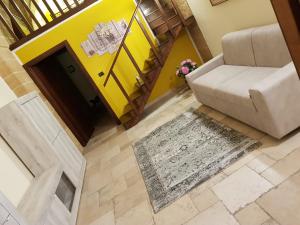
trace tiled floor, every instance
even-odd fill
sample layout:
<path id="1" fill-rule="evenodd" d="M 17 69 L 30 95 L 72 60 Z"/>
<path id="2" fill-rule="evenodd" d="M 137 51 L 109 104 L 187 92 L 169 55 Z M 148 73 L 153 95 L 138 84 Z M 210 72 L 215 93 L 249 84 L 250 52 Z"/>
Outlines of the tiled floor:
<path id="1" fill-rule="evenodd" d="M 120 127 L 112 127 L 103 131 L 98 131 L 86 149 L 87 169 L 77 225 L 178 225 L 182 224 L 193 225 L 300 225 L 300 130 L 296 131 L 279 141 L 237 121 L 196 102 L 190 91 L 174 97 L 154 112 L 149 115 L 139 124 L 130 130 L 125 131 Z M 247 155 L 212 178 L 155 215 L 151 207 L 145 186 L 132 149 L 131 144 L 149 133 L 156 128 L 190 108 L 194 108 L 251 137 L 259 140 L 264 144 L 261 148 Z"/>

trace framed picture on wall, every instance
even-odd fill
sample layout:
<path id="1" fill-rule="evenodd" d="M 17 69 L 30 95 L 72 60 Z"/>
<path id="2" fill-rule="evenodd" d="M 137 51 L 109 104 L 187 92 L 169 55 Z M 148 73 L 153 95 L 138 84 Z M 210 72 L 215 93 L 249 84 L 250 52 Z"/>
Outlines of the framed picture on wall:
<path id="1" fill-rule="evenodd" d="M 215 6 L 227 1 L 229 0 L 210 0 L 210 1 L 213 7 L 214 6 Z"/>

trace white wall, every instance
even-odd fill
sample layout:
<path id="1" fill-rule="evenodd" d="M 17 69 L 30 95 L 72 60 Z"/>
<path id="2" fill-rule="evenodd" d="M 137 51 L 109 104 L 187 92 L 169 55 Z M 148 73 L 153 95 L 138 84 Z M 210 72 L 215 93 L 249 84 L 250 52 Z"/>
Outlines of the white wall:
<path id="1" fill-rule="evenodd" d="M 211 51 L 214 56 L 215 56 L 221 52 L 221 39 L 223 35 L 229 32 L 243 29 L 256 26 L 265 25 L 277 22 L 275 14 L 271 5 L 270 0 L 229 0 L 226 2 L 216 6 L 212 7 L 210 0 L 187 0 L 193 12 L 206 40 Z"/>
<path id="2" fill-rule="evenodd" d="M 13 152 L 6 142 L 5 142 L 0 135 L 0 190 L 16 207 L 24 194 L 30 185 L 31 181 L 33 177 L 22 163 Z M 16 98 L 15 94 L 13 93 L 0 77 L 0 108 Z"/>

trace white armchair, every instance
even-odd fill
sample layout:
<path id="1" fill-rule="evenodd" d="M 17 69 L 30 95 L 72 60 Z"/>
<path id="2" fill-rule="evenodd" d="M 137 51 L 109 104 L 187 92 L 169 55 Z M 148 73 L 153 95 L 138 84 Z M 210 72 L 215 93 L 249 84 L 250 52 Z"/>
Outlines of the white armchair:
<path id="1" fill-rule="evenodd" d="M 224 113 L 248 124 L 277 138 L 281 138 L 293 130 L 300 126 L 300 104 L 298 104 L 300 97 L 300 82 L 295 68 L 278 24 L 249 29 L 232 33 L 225 35 L 222 42 L 223 48 L 223 53 L 202 66 L 187 76 L 187 80 L 190 86 L 199 102 L 214 108 Z"/>

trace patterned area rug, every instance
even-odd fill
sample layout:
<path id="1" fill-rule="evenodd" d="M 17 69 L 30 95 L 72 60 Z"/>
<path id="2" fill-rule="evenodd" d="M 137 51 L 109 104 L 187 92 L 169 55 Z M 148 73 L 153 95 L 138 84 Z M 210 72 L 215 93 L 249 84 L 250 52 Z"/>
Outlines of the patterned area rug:
<path id="1" fill-rule="evenodd" d="M 239 132 L 227 127 L 203 114 L 190 111 L 181 115 L 157 129 L 141 140 L 134 144 L 134 148 L 135 154 L 147 188 L 155 214 L 161 209 L 174 201 L 198 185 L 204 182 L 224 168 L 235 161 L 246 153 L 258 148 L 261 144 L 255 140 L 245 136 Z"/>

